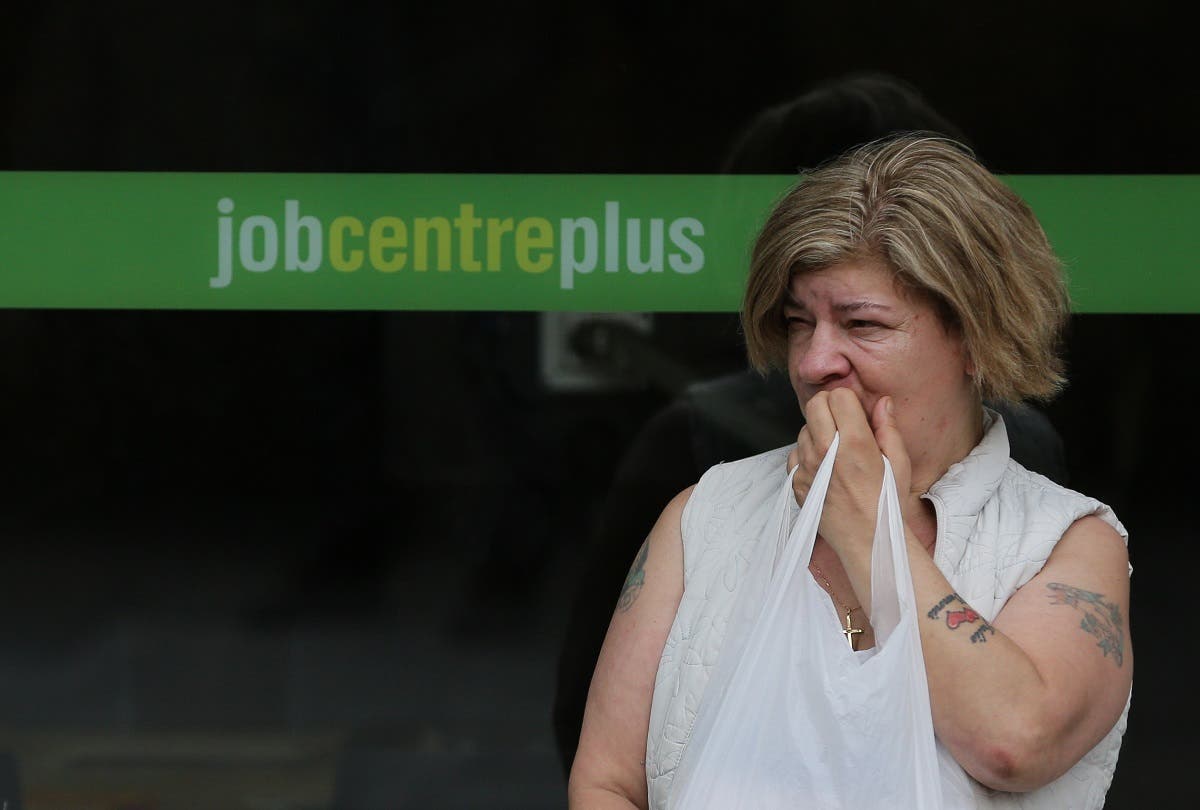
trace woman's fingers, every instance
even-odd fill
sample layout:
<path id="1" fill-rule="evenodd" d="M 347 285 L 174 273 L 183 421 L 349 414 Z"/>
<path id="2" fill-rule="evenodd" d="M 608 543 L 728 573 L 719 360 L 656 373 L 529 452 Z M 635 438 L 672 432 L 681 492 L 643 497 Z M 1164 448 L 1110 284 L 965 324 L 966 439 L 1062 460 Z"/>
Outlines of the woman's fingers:
<path id="1" fill-rule="evenodd" d="M 888 408 L 890 397 L 883 397 L 876 404 L 872 414 L 868 415 L 855 393 L 846 387 L 816 393 L 806 404 L 805 413 L 808 422 L 797 438 L 797 446 L 788 454 L 788 470 L 798 467 L 793 479 L 793 489 L 798 503 L 803 504 L 817 470 L 827 453 L 835 434 L 841 434 L 841 448 L 838 463 L 835 467 L 835 490 L 844 488 L 853 493 L 852 501 L 863 501 L 863 505 L 873 507 L 873 498 L 878 498 L 878 484 L 881 467 L 879 457 L 881 452 L 887 455 L 896 469 L 898 479 L 906 477 L 908 462 L 903 443 Z"/>
<path id="2" fill-rule="evenodd" d="M 857 395 L 848 388 L 838 388 L 828 393 L 827 406 L 834 429 L 840 434 L 842 443 L 856 442 L 873 435 L 867 416 Z M 831 432 L 829 441 L 833 441 Z"/>
<path id="3" fill-rule="evenodd" d="M 838 430 L 830 404 L 830 392 L 822 391 L 810 398 L 805 407 L 805 415 L 807 423 L 805 429 L 809 434 L 813 446 L 823 458 L 832 442 L 834 435 Z"/>
<path id="4" fill-rule="evenodd" d="M 819 532 L 841 553 L 851 545 L 871 542 L 882 473 L 881 450 L 870 420 L 857 395 L 850 389 L 840 388 L 823 393 L 823 407 L 813 408 L 810 400 L 809 409 L 822 420 L 820 430 L 827 430 L 825 419 L 840 436 L 839 449 L 823 510 Z"/>
<path id="5" fill-rule="evenodd" d="M 891 464 L 901 499 L 907 497 L 911 476 L 911 462 L 896 422 L 892 397 L 883 397 L 877 402 L 873 412 L 871 421 L 876 442 Z"/>
<path id="6" fill-rule="evenodd" d="M 803 505 L 817 470 L 828 452 L 838 428 L 832 407 L 832 392 L 822 391 L 810 398 L 805 407 L 806 426 L 799 433 L 796 446 L 788 455 L 788 470 L 798 467 L 793 479 L 792 485 L 797 502 Z M 857 401 L 852 392 L 844 391 L 848 395 Z"/>

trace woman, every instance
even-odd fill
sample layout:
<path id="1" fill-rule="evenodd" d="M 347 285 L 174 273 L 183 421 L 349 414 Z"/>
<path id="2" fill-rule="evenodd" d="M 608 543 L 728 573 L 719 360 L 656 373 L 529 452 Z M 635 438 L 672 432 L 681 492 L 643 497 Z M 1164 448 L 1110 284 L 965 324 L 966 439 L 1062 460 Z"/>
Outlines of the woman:
<path id="1" fill-rule="evenodd" d="M 1125 531 L 1107 507 L 1028 471 L 1009 459 L 1003 420 L 981 406 L 984 397 L 1014 401 L 1051 396 L 1063 382 L 1055 347 L 1068 307 L 1059 264 L 1028 206 L 959 147 L 946 140 L 906 136 L 862 146 L 810 174 L 775 207 L 756 243 L 742 316 L 751 360 L 760 367 L 784 362 L 807 423 L 794 446 L 714 468 L 669 503 L 634 561 L 595 670 L 569 790 L 572 808 L 645 807 L 665 808 L 743 571 L 767 519 L 780 476 L 798 464 L 791 486 L 800 504 L 836 431 L 842 437 L 809 570 L 844 621 L 826 631 L 844 634 L 858 650 L 871 648 L 870 555 L 884 454 L 893 465 L 901 498 L 935 733 L 974 782 L 978 807 L 1099 807 L 1110 782 L 1125 724 L 1132 679 Z"/>

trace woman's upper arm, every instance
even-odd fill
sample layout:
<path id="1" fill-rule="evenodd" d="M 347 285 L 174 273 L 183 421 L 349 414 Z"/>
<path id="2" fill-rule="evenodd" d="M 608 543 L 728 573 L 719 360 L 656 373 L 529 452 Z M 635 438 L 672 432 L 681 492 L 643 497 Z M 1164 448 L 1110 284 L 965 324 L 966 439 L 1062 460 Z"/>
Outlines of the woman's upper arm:
<path id="1" fill-rule="evenodd" d="M 609 793 L 624 796 L 637 806 L 646 806 L 645 761 L 646 737 L 658 664 L 683 591 L 682 512 L 692 491 L 691 487 L 675 497 L 664 510 L 634 560 L 619 597 L 589 689 L 578 750 L 571 773 L 569 791 L 573 806 L 590 793 Z"/>
<path id="2" fill-rule="evenodd" d="M 1116 723 L 1127 701 L 1132 681 L 1133 658 L 1128 625 L 1129 591 L 1128 556 L 1124 541 L 1112 527 L 1093 515 L 1076 521 L 1058 543 L 1043 569 L 1011 598 L 992 624 L 1027 654 L 1044 683 L 1043 696 L 1026 720 L 1044 755 L 1056 761 L 1055 771 L 1065 771 L 1097 744 Z"/>

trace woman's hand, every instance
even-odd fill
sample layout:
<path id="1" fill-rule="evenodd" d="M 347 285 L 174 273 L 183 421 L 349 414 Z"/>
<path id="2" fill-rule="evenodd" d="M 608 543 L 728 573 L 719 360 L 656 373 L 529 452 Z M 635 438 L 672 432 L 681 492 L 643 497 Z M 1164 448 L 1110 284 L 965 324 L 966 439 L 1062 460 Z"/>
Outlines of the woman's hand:
<path id="1" fill-rule="evenodd" d="M 881 397 L 875 404 L 870 421 L 857 396 L 848 388 L 818 392 L 808 402 L 806 408 L 807 423 L 798 436 L 797 447 L 788 454 L 788 468 L 799 466 L 792 483 L 797 502 L 803 505 L 816 473 L 836 433 L 840 434 L 839 448 L 822 515 L 819 531 L 840 555 L 854 545 L 868 550 L 873 540 L 883 472 L 882 454 L 891 462 L 902 507 L 906 511 L 911 473 L 909 458 L 895 422 L 891 397 Z"/>

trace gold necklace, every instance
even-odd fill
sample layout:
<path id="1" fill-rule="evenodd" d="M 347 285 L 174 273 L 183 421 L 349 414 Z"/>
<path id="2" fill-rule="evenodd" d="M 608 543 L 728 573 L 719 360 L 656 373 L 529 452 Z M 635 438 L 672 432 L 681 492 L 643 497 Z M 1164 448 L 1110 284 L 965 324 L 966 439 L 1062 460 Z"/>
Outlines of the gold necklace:
<path id="1" fill-rule="evenodd" d="M 830 582 L 815 561 L 810 560 L 810 567 L 823 583 L 825 588 L 831 597 L 842 609 L 845 614 L 845 627 L 840 631 L 845 637 L 852 651 L 857 651 L 857 640 L 854 635 L 864 633 L 863 629 L 854 627 L 851 620 L 851 615 L 855 610 L 859 610 L 860 606 L 850 608 L 838 598 Z"/>

